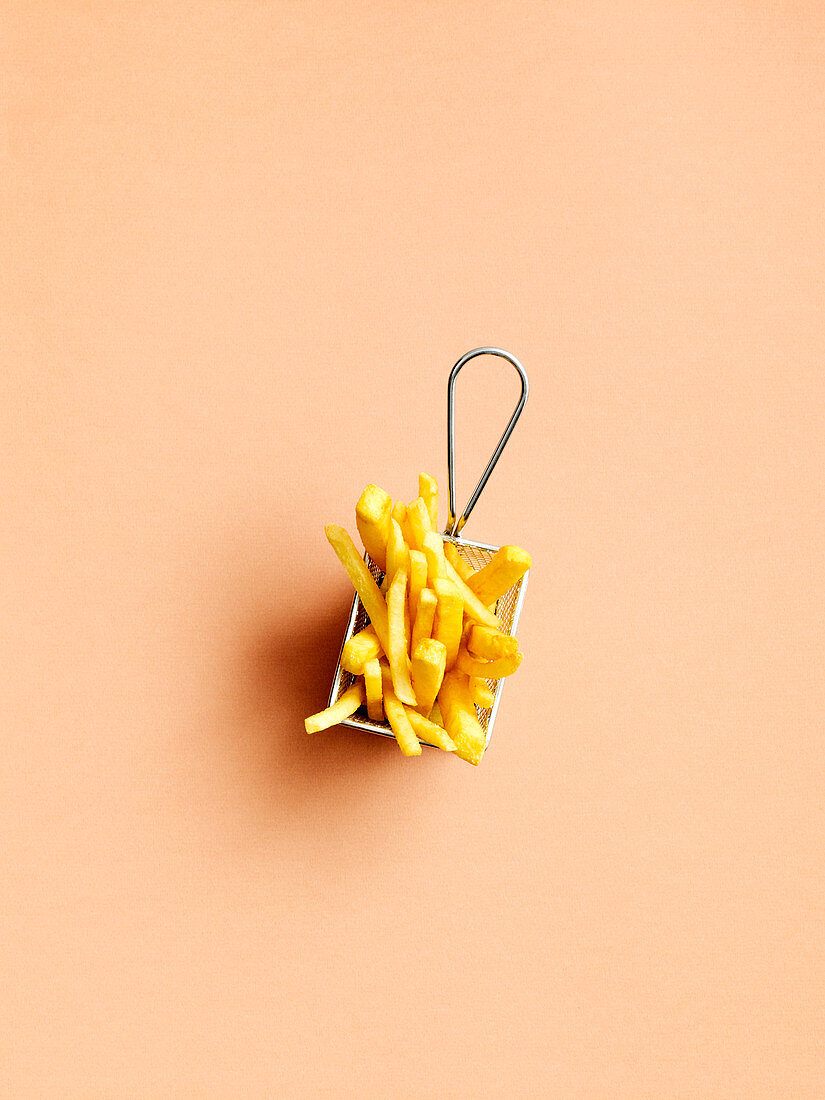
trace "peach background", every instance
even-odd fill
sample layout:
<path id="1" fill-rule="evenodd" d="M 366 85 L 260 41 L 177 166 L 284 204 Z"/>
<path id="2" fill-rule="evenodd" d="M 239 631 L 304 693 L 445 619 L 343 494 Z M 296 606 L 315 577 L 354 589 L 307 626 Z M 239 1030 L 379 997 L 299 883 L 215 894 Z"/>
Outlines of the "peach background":
<path id="1" fill-rule="evenodd" d="M 824 1076 L 823 856 L 824 374 L 825 24 L 821 3 L 611 3 L 453 3 L 118 4 L 4 3 L 2 376 L 2 655 L 0 1087 L 7 1096 L 821 1097 Z M 342 730 L 306 739 L 300 719 L 325 701 L 350 596 L 321 524 L 346 522 L 366 480 L 410 499 L 420 467 L 443 476 L 445 375 L 462 351 L 490 341 L 516 352 L 531 373 L 532 400 L 466 534 L 527 545 L 536 559 L 521 630 L 526 665 L 505 692 L 492 748 L 479 771 L 434 753 L 407 762 L 389 742 Z M 505 366 L 468 366 L 459 391 L 463 499 L 517 392 Z"/>

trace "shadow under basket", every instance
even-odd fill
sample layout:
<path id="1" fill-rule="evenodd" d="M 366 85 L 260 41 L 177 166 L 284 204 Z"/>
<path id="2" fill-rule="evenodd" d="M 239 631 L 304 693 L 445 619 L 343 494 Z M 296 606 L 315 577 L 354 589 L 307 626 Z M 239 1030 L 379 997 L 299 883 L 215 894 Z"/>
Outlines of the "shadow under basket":
<path id="1" fill-rule="evenodd" d="M 529 570 L 496 602 L 495 613 L 500 620 L 502 632 L 509 635 L 516 633 L 529 574 Z M 485 567 L 499 547 L 444 535 L 444 540 L 452 543 L 463 560 L 475 570 Z M 487 681 L 494 694 L 494 701 L 490 708 L 476 707 L 477 716 L 485 734 L 485 746 L 489 743 L 503 688 L 504 679 Z M 386 722 L 376 722 L 369 719 L 365 706 L 340 724 L 394 739 L 393 731 Z M 341 649 L 341 653 L 347 640 L 364 628 L 370 621 L 357 594 L 353 601 Z M 333 705 L 356 680 L 354 675 L 342 669 L 340 653 L 328 705 Z M 379 586 L 384 575 L 378 566 L 365 554 L 365 561 Z M 424 739 L 421 744 L 430 745 Z"/>

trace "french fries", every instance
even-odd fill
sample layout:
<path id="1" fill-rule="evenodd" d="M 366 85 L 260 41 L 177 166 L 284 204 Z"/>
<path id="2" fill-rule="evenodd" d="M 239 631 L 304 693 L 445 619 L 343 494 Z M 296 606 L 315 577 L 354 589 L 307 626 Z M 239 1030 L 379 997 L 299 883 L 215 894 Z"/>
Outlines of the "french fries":
<path id="1" fill-rule="evenodd" d="M 427 507 L 423 499 L 419 497 L 407 506 L 407 520 L 409 527 L 411 540 L 414 548 L 420 551 L 424 549 L 424 541 L 426 534 L 434 532 Z"/>
<path id="2" fill-rule="evenodd" d="M 519 652 L 511 656 L 505 656 L 489 661 L 481 661 L 473 658 L 465 648 L 461 647 L 458 652 L 455 662 L 456 667 L 462 672 L 469 676 L 479 676 L 485 679 L 499 679 L 513 674 L 519 667 L 524 656 Z"/>
<path id="3" fill-rule="evenodd" d="M 427 562 L 428 572 L 428 584 L 431 588 L 436 579 L 447 580 L 447 563 L 444 554 L 444 547 L 443 538 L 434 532 L 427 532 L 423 539 L 423 550 Z"/>
<path id="4" fill-rule="evenodd" d="M 421 591 L 417 604 L 410 648 L 414 651 L 422 640 L 431 637 L 437 604 L 437 597 L 431 589 L 426 588 Z"/>
<path id="5" fill-rule="evenodd" d="M 388 643 L 386 651 L 392 676 L 393 689 L 399 700 L 411 706 L 416 706 L 416 699 L 410 679 L 409 643 L 405 620 L 407 573 L 402 569 L 396 573 L 390 586 L 387 599 L 388 623 Z"/>
<path id="6" fill-rule="evenodd" d="M 518 651 L 518 641 L 514 636 L 505 634 L 480 624 L 474 623 L 470 632 L 467 643 L 467 647 L 472 655 L 486 660 L 490 660 L 506 656 L 514 656 Z"/>
<path id="7" fill-rule="evenodd" d="M 386 550 L 386 575 L 390 583 L 400 569 L 409 572 L 409 551 L 400 525 L 395 519 L 391 519 L 391 525 Z"/>
<path id="8" fill-rule="evenodd" d="M 427 562 L 423 551 L 409 550 L 409 609 L 411 622 L 414 626 L 420 594 L 426 586 L 427 580 Z"/>
<path id="9" fill-rule="evenodd" d="M 486 681 L 480 677 L 472 676 L 469 679 L 469 688 L 472 699 L 476 706 L 483 708 L 491 708 L 495 699 L 495 694 Z M 369 684 L 367 684 L 368 702 L 369 700 Z"/>
<path id="10" fill-rule="evenodd" d="M 409 525 L 407 517 L 407 506 L 403 501 L 398 501 L 393 505 L 392 514 L 392 518 L 398 522 L 408 546 L 411 544 L 411 539 Z"/>
<path id="11" fill-rule="evenodd" d="M 457 656 L 461 640 L 464 606 L 456 586 L 449 580 L 435 579 L 434 588 L 438 600 L 432 637 L 444 644 L 446 652 L 446 669 L 452 668 Z"/>
<path id="12" fill-rule="evenodd" d="M 428 566 L 428 583 L 432 588 L 436 579 L 451 580 L 458 590 L 468 616 L 481 623 L 495 629 L 500 628 L 501 624 L 494 614 L 483 604 L 475 593 L 461 577 L 455 568 L 445 556 L 445 545 L 441 536 L 431 531 L 423 534 L 422 543 Z"/>
<path id="13" fill-rule="evenodd" d="M 365 665 L 363 676 L 365 687 L 368 715 L 371 720 L 377 722 L 382 722 L 384 718 L 382 680 L 382 673 L 378 658 L 374 658 Z"/>
<path id="14" fill-rule="evenodd" d="M 388 494 L 377 486 L 370 484 L 365 488 L 356 506 L 356 525 L 365 548 L 372 559 L 383 571 L 386 567 L 386 547 L 390 532 L 392 501 Z"/>
<path id="15" fill-rule="evenodd" d="M 396 695 L 390 683 L 384 683 L 384 708 L 387 718 L 403 754 L 408 756 L 421 755 L 421 746 L 408 715 L 408 711 Z"/>
<path id="16" fill-rule="evenodd" d="M 430 719 L 425 718 L 422 714 L 411 708 L 405 708 L 406 715 L 417 736 L 448 752 L 456 752 L 456 746 L 445 730 L 442 725 Z"/>
<path id="17" fill-rule="evenodd" d="M 485 606 L 493 604 L 517 582 L 532 565 L 532 559 L 527 552 L 518 547 L 506 545 L 500 548 L 484 568 L 476 572 L 467 581 L 468 586 Z"/>
<path id="18" fill-rule="evenodd" d="M 471 618 L 494 629 L 500 629 L 501 623 L 494 613 L 489 610 L 461 577 L 452 565 L 444 558 L 445 565 L 448 578 L 453 581 L 459 591 L 467 615 Z"/>
<path id="19" fill-rule="evenodd" d="M 428 717 L 431 711 L 443 679 L 446 667 L 447 651 L 446 647 L 441 641 L 431 638 L 420 641 L 414 650 L 411 663 L 411 675 L 413 688 L 417 701 L 417 708 L 424 717 Z"/>
<path id="20" fill-rule="evenodd" d="M 517 639 L 503 632 L 500 619 L 494 614 L 495 603 L 530 567 L 530 556 L 515 546 L 502 547 L 483 570 L 474 571 L 462 556 L 456 543 L 438 533 L 438 484 L 431 474 L 419 475 L 419 496 L 409 504 L 393 500 L 379 486 L 368 485 L 356 504 L 356 524 L 367 554 L 374 564 L 371 571 L 346 529 L 334 524 L 325 527 L 326 536 L 356 590 L 369 622 L 343 644 L 340 666 L 357 680 L 330 707 L 304 720 L 307 733 L 314 733 L 346 720 L 363 707 L 371 722 L 389 724 L 404 755 L 420 755 L 422 740 L 477 766 L 483 755 L 487 739 L 478 712 L 493 706 L 496 694 L 489 682 L 516 672 L 522 660 Z"/>
<path id="21" fill-rule="evenodd" d="M 419 486 L 419 497 L 424 501 L 428 511 L 431 530 L 438 530 L 438 514 L 439 494 L 438 483 L 435 477 L 426 473 L 420 473 L 418 482 Z"/>
<path id="22" fill-rule="evenodd" d="M 308 734 L 316 733 L 339 723 L 352 715 L 364 701 L 365 690 L 363 683 L 357 682 L 353 686 L 343 693 L 336 703 L 322 711 L 305 719 L 305 729 Z"/>
<path id="23" fill-rule="evenodd" d="M 381 655 L 382 648 L 372 624 L 368 624 L 365 628 L 347 640 L 343 647 L 341 658 L 341 665 L 344 670 L 355 675 L 362 675 L 366 665 L 369 661 Z"/>
<path id="24" fill-rule="evenodd" d="M 378 662 L 382 678 L 383 698 L 383 706 L 387 721 L 395 736 L 404 755 L 420 755 L 420 745 L 409 719 L 409 713 L 414 712 L 414 708 L 408 707 L 399 701 L 393 689 L 391 669 L 384 657 Z"/>
<path id="25" fill-rule="evenodd" d="M 325 529 L 326 536 L 353 584 L 365 609 L 381 645 L 386 653 L 388 645 L 388 620 L 386 603 L 373 577 L 348 533 L 338 525 L 328 525 Z"/>
<path id="26" fill-rule="evenodd" d="M 486 745 L 484 732 L 478 720 L 474 704 L 470 693 L 468 677 L 457 669 L 445 675 L 438 697 L 446 731 L 456 746 L 456 755 L 474 765 L 480 764 Z"/>
<path id="27" fill-rule="evenodd" d="M 455 544 L 451 541 L 445 539 L 443 546 L 445 556 L 456 571 L 463 581 L 467 582 L 475 571 L 471 565 L 461 556 Z"/>

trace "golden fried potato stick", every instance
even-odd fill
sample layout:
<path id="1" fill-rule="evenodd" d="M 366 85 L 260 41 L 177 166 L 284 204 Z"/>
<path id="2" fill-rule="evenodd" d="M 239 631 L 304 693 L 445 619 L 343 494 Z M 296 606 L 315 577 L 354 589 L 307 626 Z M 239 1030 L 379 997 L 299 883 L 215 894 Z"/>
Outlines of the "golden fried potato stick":
<path id="1" fill-rule="evenodd" d="M 514 656 L 518 651 L 518 640 L 513 636 L 509 635 L 474 622 L 467 641 L 467 647 L 472 655 L 485 660 L 490 660 L 505 656 Z"/>
<path id="2" fill-rule="evenodd" d="M 412 682 L 417 701 L 417 709 L 423 716 L 428 717 L 436 698 L 445 672 L 447 652 L 445 645 L 439 641 L 431 638 L 420 641 L 413 651 L 411 666 Z"/>
<path id="3" fill-rule="evenodd" d="M 399 524 L 408 547 L 413 545 L 407 513 L 407 506 L 403 501 L 398 501 L 393 505 L 392 516 Z"/>
<path id="4" fill-rule="evenodd" d="M 368 624 L 365 628 L 357 633 L 347 640 L 343 647 L 341 658 L 341 665 L 344 670 L 355 675 L 362 675 L 366 663 L 370 660 L 379 656 L 383 651 L 372 624 Z"/>
<path id="5" fill-rule="evenodd" d="M 391 519 L 390 532 L 387 544 L 386 559 L 386 578 L 390 584 L 397 571 L 402 569 L 409 574 L 409 551 L 400 524 L 395 519 Z"/>
<path id="6" fill-rule="evenodd" d="M 479 676 L 486 680 L 503 678 L 514 673 L 519 668 L 524 656 L 519 652 L 511 656 L 506 656 L 490 661 L 481 661 L 472 657 L 465 648 L 461 646 L 454 665 L 462 672 L 469 676 Z"/>
<path id="7" fill-rule="evenodd" d="M 423 552 L 415 550 L 409 550 L 409 608 L 411 624 L 414 626 L 419 597 L 427 582 L 427 561 Z"/>
<path id="8" fill-rule="evenodd" d="M 447 752 L 456 752 L 456 746 L 442 726 L 429 720 L 417 711 L 411 708 L 405 708 L 408 719 L 418 737 L 430 743 Z"/>
<path id="9" fill-rule="evenodd" d="M 444 726 L 447 732 L 456 745 L 456 755 L 475 765 L 480 764 L 485 748 L 485 734 L 479 722 L 473 701 L 470 694 L 468 677 L 458 670 L 454 670 L 445 675 L 438 698 L 444 721 Z"/>
<path id="10" fill-rule="evenodd" d="M 383 701 L 385 714 L 403 754 L 409 756 L 421 754 L 421 747 L 407 714 L 406 709 L 393 690 L 391 670 L 382 661 L 381 668 L 383 679 Z"/>
<path id="11" fill-rule="evenodd" d="M 495 694 L 486 681 L 480 677 L 473 676 L 469 678 L 469 689 L 473 701 L 478 707 L 485 708 L 491 708 L 495 699 Z"/>
<path id="12" fill-rule="evenodd" d="M 417 604 L 411 642 L 411 649 L 413 652 L 421 640 L 431 637 L 437 604 L 437 597 L 431 589 L 426 588 L 421 591 Z"/>
<path id="13" fill-rule="evenodd" d="M 434 532 L 427 532 L 424 537 L 423 548 L 428 568 L 428 584 L 431 588 L 436 579 L 447 580 L 447 563 L 444 554 L 444 545 L 441 536 Z"/>
<path id="14" fill-rule="evenodd" d="M 417 702 L 410 678 L 409 638 L 405 621 L 406 603 L 407 573 L 402 569 L 396 573 L 390 586 L 387 598 L 388 626 L 388 642 L 386 652 L 391 672 L 394 693 L 402 703 L 415 707 Z"/>
<path id="15" fill-rule="evenodd" d="M 451 581 L 436 579 L 432 584 L 438 600 L 432 637 L 444 644 L 446 651 L 446 668 L 451 669 L 455 663 L 460 644 L 463 624 L 464 604 L 456 587 Z"/>
<path id="16" fill-rule="evenodd" d="M 392 502 L 388 494 L 374 484 L 370 484 L 364 490 L 356 505 L 356 525 L 364 546 L 370 557 L 383 571 L 386 567 L 386 547 L 390 532 L 390 526 Z"/>
<path id="17" fill-rule="evenodd" d="M 444 553 L 447 560 L 453 567 L 461 578 L 465 583 L 475 571 L 471 565 L 462 557 L 454 543 L 447 539 L 443 539 L 443 545 Z"/>
<path id="18" fill-rule="evenodd" d="M 438 517 L 439 489 L 437 479 L 431 475 L 423 472 L 419 474 L 418 486 L 419 484 L 419 495 L 426 505 L 429 516 L 431 529 L 438 530 Z"/>
<path id="19" fill-rule="evenodd" d="M 382 675 L 379 661 L 377 657 L 367 662 L 363 673 L 366 694 L 368 717 L 375 722 L 383 722 L 384 718 L 382 682 Z"/>
<path id="20" fill-rule="evenodd" d="M 475 573 L 468 581 L 468 586 L 485 606 L 493 604 L 513 586 L 532 565 L 532 559 L 527 552 L 516 546 L 507 545 L 501 547 L 486 566 Z"/>
<path id="21" fill-rule="evenodd" d="M 347 531 L 338 525 L 327 525 L 325 529 L 325 534 L 354 586 L 360 598 L 383 650 L 387 653 L 388 633 L 388 620 L 386 603 L 373 577 Z"/>
<path id="22" fill-rule="evenodd" d="M 418 498 L 407 506 L 407 521 L 409 526 L 412 546 L 418 550 L 423 550 L 425 535 L 433 531 L 427 506 L 422 498 Z"/>
<path id="23" fill-rule="evenodd" d="M 395 695 L 391 688 L 385 692 L 384 708 L 390 725 L 403 754 L 407 756 L 421 755 L 421 747 L 404 706 Z"/>
<path id="24" fill-rule="evenodd" d="M 357 681 L 353 686 L 343 693 L 335 704 L 305 719 L 305 729 L 308 734 L 316 733 L 340 723 L 353 714 L 364 701 L 365 690 L 362 681 Z"/>

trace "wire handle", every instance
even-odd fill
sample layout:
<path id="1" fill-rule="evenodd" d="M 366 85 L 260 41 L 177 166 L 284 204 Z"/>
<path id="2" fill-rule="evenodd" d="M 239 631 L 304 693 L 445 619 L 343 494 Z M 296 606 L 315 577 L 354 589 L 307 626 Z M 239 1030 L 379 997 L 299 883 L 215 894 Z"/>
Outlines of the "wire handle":
<path id="1" fill-rule="evenodd" d="M 481 347 L 468 352 L 457 361 L 449 376 L 447 390 L 447 429 L 449 508 L 447 525 L 444 533 L 453 537 L 459 536 L 484 488 L 513 430 L 526 402 L 529 390 L 528 378 L 522 365 L 513 355 L 501 349 L 492 347 Z M 454 391 L 456 378 L 461 369 L 470 359 L 485 354 L 499 356 L 510 363 L 521 377 L 521 395 L 514 411 L 487 465 L 460 518 L 456 520 L 455 497 L 455 436 L 454 413 Z"/>

